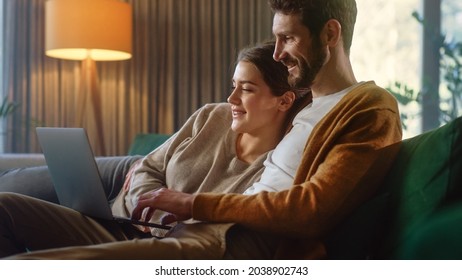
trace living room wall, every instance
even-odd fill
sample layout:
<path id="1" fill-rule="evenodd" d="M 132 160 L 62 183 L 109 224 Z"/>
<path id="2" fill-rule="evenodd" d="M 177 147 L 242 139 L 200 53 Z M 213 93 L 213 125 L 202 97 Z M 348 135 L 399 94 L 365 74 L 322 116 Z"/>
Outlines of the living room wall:
<path id="1" fill-rule="evenodd" d="M 131 60 L 118 62 L 97 62 L 102 98 L 103 130 L 107 155 L 125 155 L 136 133 L 174 133 L 194 111 L 206 103 L 225 101 L 230 91 L 233 63 L 239 49 L 250 44 L 270 38 L 272 16 L 266 0 L 127 0 L 133 6 L 133 56 Z M 3 1 L 3 25 L 4 58 L 2 62 L 3 72 L 3 93 L 20 106 L 7 121 L 9 130 L 6 139 L 5 152 L 23 153 L 40 152 L 35 134 L 35 126 L 76 126 L 76 102 L 80 89 L 80 62 L 46 58 L 44 48 L 44 0 Z M 89 132 L 90 141 L 97 155 L 102 155 L 95 137 L 92 119 L 89 115 L 84 125 Z"/>

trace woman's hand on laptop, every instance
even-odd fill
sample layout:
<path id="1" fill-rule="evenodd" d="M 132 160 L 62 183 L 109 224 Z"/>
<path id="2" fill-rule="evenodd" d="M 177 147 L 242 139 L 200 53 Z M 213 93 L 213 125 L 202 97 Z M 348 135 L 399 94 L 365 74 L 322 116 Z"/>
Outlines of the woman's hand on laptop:
<path id="1" fill-rule="evenodd" d="M 162 223 L 171 223 L 177 221 L 181 221 L 189 219 L 192 217 L 192 208 L 194 197 L 194 195 L 164 188 L 146 193 L 140 196 L 137 204 L 132 213 L 132 219 L 137 220 L 141 219 L 144 209 L 148 209 L 147 213 L 145 217 L 145 221 L 149 221 L 151 218 L 155 210 L 162 210 L 171 214 L 162 219 Z"/>

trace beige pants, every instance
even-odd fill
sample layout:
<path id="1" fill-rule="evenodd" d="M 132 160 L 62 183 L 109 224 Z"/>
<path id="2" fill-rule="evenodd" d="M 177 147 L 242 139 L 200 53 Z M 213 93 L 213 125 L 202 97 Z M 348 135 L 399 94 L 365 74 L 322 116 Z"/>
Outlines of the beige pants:
<path id="1" fill-rule="evenodd" d="M 123 226 L 115 222 L 97 221 L 71 209 L 26 196 L 10 193 L 0 193 L 0 257 L 5 257 L 17 259 L 211 259 L 234 258 L 240 259 L 259 258 L 270 258 L 274 252 L 277 238 L 265 236 L 227 224 L 211 224 L 203 223 L 178 225 L 164 238 L 160 239 L 147 236 L 130 225 Z M 231 246 L 226 250 L 227 240 Z M 226 234 L 232 226 L 231 234 Z"/>

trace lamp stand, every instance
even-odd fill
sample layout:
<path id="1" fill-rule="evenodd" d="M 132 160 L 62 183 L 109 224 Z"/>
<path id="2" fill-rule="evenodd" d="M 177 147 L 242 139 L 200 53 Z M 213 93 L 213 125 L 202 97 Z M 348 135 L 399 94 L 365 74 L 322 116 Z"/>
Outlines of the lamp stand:
<path id="1" fill-rule="evenodd" d="M 82 61 L 81 68 L 81 90 L 77 106 L 77 124 L 81 127 L 86 127 L 91 142 L 93 142 L 93 149 L 96 155 L 101 156 L 107 155 L 105 146 L 103 126 L 101 93 L 99 84 L 99 80 L 95 61 L 88 57 Z M 85 116 L 91 115 L 90 114 L 93 115 L 93 120 Z M 90 105 L 92 110 L 88 110 Z M 95 142 L 91 141 L 96 138 Z M 84 125 L 86 121 L 87 126 Z"/>

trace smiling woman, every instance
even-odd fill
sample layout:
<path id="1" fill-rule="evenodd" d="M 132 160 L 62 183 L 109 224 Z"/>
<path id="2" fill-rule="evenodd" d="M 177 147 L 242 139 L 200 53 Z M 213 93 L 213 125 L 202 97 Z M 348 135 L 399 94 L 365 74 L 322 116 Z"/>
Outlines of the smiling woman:
<path id="1" fill-rule="evenodd" d="M 240 134 L 239 138 L 236 144 L 237 154 L 238 158 L 246 162 L 250 163 L 256 160 L 261 154 L 275 146 L 283 136 L 284 130 L 279 125 L 275 125 L 278 133 L 274 133 L 274 124 L 284 124 L 287 116 L 287 112 L 291 107 L 295 98 L 295 93 L 288 90 L 281 96 L 274 95 L 272 89 L 265 83 L 260 71 L 252 62 L 240 61 L 236 67 L 233 80 L 233 90 L 231 94 L 228 98 L 228 102 L 232 105 L 232 120 L 231 129 Z M 269 141 L 261 141 L 264 139 Z"/>
<path id="2" fill-rule="evenodd" d="M 165 212 L 149 209 L 143 213 L 139 211 L 139 205 L 157 195 L 156 191 L 169 189 L 189 193 L 209 192 L 216 193 L 241 193 L 259 179 L 267 153 L 274 148 L 281 139 L 287 129 L 287 122 L 298 107 L 293 106 L 296 96 L 287 82 L 288 71 L 284 65 L 273 60 L 274 43 L 270 42 L 243 49 L 238 57 L 233 78 L 234 88 L 227 103 L 213 103 L 205 105 L 194 113 L 179 130 L 162 145 L 142 159 L 129 173 L 126 183 L 114 202 L 112 209 L 114 215 L 154 221 L 160 223 Z M 190 249 L 190 235 L 200 235 L 193 240 L 208 243 L 200 246 L 212 246 L 206 249 L 208 257 L 221 258 L 225 246 L 221 243 L 230 224 L 223 224 L 210 228 L 205 224 L 188 223 L 179 225 L 176 229 L 167 233 L 162 229 L 141 226 L 123 225 L 117 223 L 108 225 L 106 221 L 99 221 L 88 218 L 83 219 L 80 213 L 58 205 L 48 204 L 25 196 L 0 193 L 0 204 L 3 209 L 9 209 L 5 213 L 19 213 L 13 217 L 0 215 L 0 219 L 16 220 L 29 228 L 30 223 L 37 222 L 37 228 L 32 232 L 27 231 L 23 245 L 16 246 L 17 241 L 0 239 L 0 256 L 4 256 L 42 249 L 80 245 L 94 245 L 110 241 L 127 241 L 133 238 L 143 238 L 120 246 L 122 242 L 103 245 L 120 248 L 119 252 L 95 249 L 100 253 L 109 255 L 95 256 L 92 246 L 85 247 L 80 251 L 73 247 L 69 249 L 60 249 L 57 256 L 53 250 L 47 252 L 39 251 L 17 257 L 66 258 L 117 258 L 114 253 L 122 258 L 127 258 L 127 251 L 136 252 L 136 258 L 196 258 L 199 251 Z M 74 232 L 75 236 L 50 239 L 51 234 L 77 226 L 80 230 Z M 24 233 L 7 231 L 18 229 L 22 231 L 20 225 L 13 229 L 0 226 L 0 236 L 13 236 Z M 152 237 L 165 236 L 173 237 L 160 240 Z M 48 227 L 38 226 L 47 219 Z M 197 230 L 180 230 L 184 227 L 192 227 Z M 99 240 L 79 243 L 74 240 Z M 13 210 L 16 206 L 21 206 L 22 211 Z M 15 246 L 10 246 L 9 241 L 15 242 Z M 172 238 L 179 241 L 171 242 Z M 167 220 L 172 217 L 167 215 Z"/>
<path id="3" fill-rule="evenodd" d="M 258 158 L 262 153 L 275 146 L 283 136 L 285 132 L 281 125 L 286 125 L 287 113 L 292 106 L 296 98 L 296 95 L 287 82 L 288 73 L 282 64 L 274 62 L 271 55 L 274 48 L 274 43 L 268 43 L 260 48 L 251 48 L 241 51 L 239 55 L 233 78 L 233 90 L 228 98 L 228 102 L 232 105 L 233 120 L 231 126 L 232 130 L 241 134 L 239 140 L 236 144 L 239 158 L 246 162 L 251 162 Z"/>
<path id="4" fill-rule="evenodd" d="M 197 111 L 175 135 L 164 145 L 147 156 L 134 173 L 129 191 L 121 194 L 124 200 L 113 209 L 124 210 L 117 215 L 131 216 L 140 196 L 146 196 L 165 186 L 177 190 L 180 186 L 186 193 L 212 192 L 225 193 L 234 192 L 241 193 L 253 183 L 260 176 L 266 154 L 276 146 L 285 133 L 291 114 L 298 108 L 292 107 L 297 97 L 287 82 L 288 73 L 285 66 L 273 60 L 274 41 L 243 49 L 238 56 L 233 79 L 233 89 L 228 99 L 229 104 L 210 104 Z M 163 212 L 157 211 L 151 221 L 159 223 Z M 251 179 L 247 178 L 250 174 L 254 174 Z"/>

